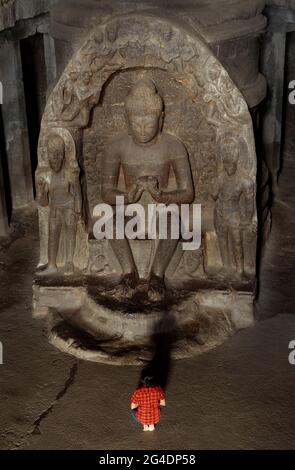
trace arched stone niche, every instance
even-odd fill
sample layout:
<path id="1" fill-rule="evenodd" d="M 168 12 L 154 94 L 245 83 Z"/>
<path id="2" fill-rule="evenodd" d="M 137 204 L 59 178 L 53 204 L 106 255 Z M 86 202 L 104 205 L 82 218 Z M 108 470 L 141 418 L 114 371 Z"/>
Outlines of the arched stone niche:
<path id="1" fill-rule="evenodd" d="M 174 18 L 164 18 L 149 11 L 110 18 L 92 31 L 78 52 L 73 56 L 49 98 L 43 118 L 39 146 L 39 163 L 36 175 L 39 201 L 46 187 L 49 194 L 52 183 L 52 172 L 48 160 L 48 150 L 54 137 L 58 136 L 64 143 L 64 178 L 70 183 L 73 193 L 81 191 L 82 196 L 79 214 L 71 225 L 62 224 L 57 257 L 58 272 L 51 274 L 41 271 L 48 261 L 49 219 L 53 209 L 50 200 L 39 209 L 41 254 L 39 267 L 34 284 L 35 316 L 47 318 L 50 337 L 56 345 L 81 357 L 96 360 L 115 361 L 119 350 L 121 356 L 125 351 L 125 360 L 135 362 L 144 350 L 147 358 L 151 338 L 158 327 L 163 332 L 163 311 L 177 332 L 176 356 L 209 349 L 237 330 L 253 323 L 253 298 L 255 286 L 256 234 L 256 159 L 252 122 L 244 99 L 212 52 L 194 32 Z M 180 139 L 187 151 L 194 185 L 194 202 L 202 205 L 202 246 L 193 252 L 183 252 L 179 244 L 166 271 L 165 281 L 172 294 L 164 303 L 156 304 L 146 301 L 141 287 L 130 300 L 120 294 L 120 265 L 107 241 L 99 242 L 92 237 L 93 208 L 101 201 L 101 171 L 107 148 L 119 133 L 128 133 L 124 108 L 124 101 L 133 85 L 142 77 L 152 79 L 165 105 L 163 131 Z M 143 284 L 148 282 L 148 267 L 155 251 L 150 240 L 137 240 L 132 242 L 131 247 Z M 223 154 L 228 153 L 227 144 L 237 156 L 235 177 L 229 186 L 224 183 Z M 226 214 L 227 220 L 214 216 L 228 200 L 241 209 L 240 224 L 231 231 L 230 218 L 232 214 Z M 68 230 L 75 230 L 74 271 L 68 274 L 64 269 Z M 242 260 L 243 268 L 238 272 L 234 263 L 231 269 L 225 269 L 223 251 L 226 240 L 229 258 Z M 247 224 L 242 223 L 243 216 L 253 205 Z M 174 172 L 170 172 L 169 184 L 175 184 Z M 84 335 L 88 335 L 88 341 L 96 346 L 89 349 Z M 238 237 L 240 244 L 238 248 L 234 244 Z M 125 184 L 121 173 L 119 183 Z"/>

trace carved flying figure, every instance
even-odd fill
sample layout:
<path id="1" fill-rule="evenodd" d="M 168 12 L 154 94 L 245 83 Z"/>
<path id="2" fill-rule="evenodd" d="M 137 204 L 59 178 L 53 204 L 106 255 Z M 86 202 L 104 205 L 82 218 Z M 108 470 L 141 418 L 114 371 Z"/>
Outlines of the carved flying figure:
<path id="1" fill-rule="evenodd" d="M 98 100 L 95 89 L 92 83 L 93 76 L 92 72 L 87 70 L 80 74 L 77 70 L 72 70 L 60 86 L 53 101 L 53 115 L 56 122 L 60 121 L 66 123 L 67 127 L 71 127 L 82 128 L 87 126 L 91 110 Z"/>
<path id="2" fill-rule="evenodd" d="M 245 119 L 245 113 L 247 109 L 243 100 L 239 93 L 235 90 L 229 78 L 220 68 L 217 62 L 210 59 L 206 67 L 207 73 L 207 82 L 205 86 L 205 92 L 203 99 L 208 105 L 208 111 L 207 118 L 209 123 L 218 128 L 222 124 L 226 126 L 239 123 L 243 123 Z"/>

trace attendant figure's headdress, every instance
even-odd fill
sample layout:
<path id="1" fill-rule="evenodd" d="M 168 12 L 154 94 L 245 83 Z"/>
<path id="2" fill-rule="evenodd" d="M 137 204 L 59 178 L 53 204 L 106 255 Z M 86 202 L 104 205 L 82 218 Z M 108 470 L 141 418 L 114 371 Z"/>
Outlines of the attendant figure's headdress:
<path id="1" fill-rule="evenodd" d="M 230 161 L 233 163 L 237 163 L 239 159 L 240 153 L 239 143 L 236 139 L 232 137 L 227 135 L 221 140 L 222 160 L 225 161 Z"/>
<path id="2" fill-rule="evenodd" d="M 61 149 L 65 150 L 65 143 L 62 137 L 56 134 L 52 134 L 49 136 L 48 143 L 48 149 L 52 150 Z"/>

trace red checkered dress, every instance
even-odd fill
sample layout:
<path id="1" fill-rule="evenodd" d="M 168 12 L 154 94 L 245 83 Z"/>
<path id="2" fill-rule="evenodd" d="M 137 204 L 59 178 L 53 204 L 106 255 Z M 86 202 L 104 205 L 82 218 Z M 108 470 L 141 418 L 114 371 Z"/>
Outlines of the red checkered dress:
<path id="1" fill-rule="evenodd" d="M 138 419 L 142 424 L 149 425 L 158 423 L 160 420 L 160 400 L 164 400 L 165 396 L 164 392 L 160 386 L 153 387 L 149 387 L 144 385 L 136 390 L 131 399 L 131 402 L 138 405 L 138 407 L 136 411 L 136 415 Z"/>

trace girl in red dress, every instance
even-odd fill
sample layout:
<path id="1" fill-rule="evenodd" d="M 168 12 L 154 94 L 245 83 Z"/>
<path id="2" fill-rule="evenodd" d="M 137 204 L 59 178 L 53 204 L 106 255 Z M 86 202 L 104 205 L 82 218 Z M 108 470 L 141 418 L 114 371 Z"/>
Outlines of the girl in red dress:
<path id="1" fill-rule="evenodd" d="M 136 390 L 131 399 L 131 407 L 132 413 L 136 420 L 142 424 L 143 424 L 143 431 L 154 431 L 156 425 L 160 420 L 161 413 L 160 406 L 166 406 L 165 398 L 165 394 L 163 390 L 160 386 L 156 386 L 154 382 L 154 378 L 150 376 L 145 376 L 142 380 L 142 385 L 138 388 Z"/>

